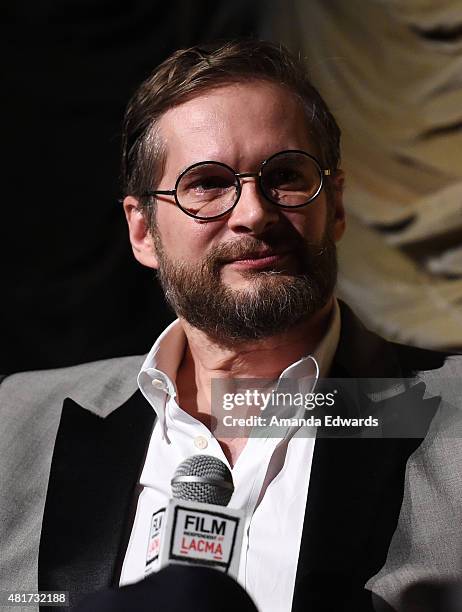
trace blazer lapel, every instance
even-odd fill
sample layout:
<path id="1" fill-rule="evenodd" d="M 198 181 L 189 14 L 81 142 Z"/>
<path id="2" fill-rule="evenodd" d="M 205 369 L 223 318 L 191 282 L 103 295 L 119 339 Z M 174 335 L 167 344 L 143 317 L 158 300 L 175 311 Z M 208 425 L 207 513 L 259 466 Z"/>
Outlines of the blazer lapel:
<path id="1" fill-rule="evenodd" d="M 395 529 L 402 501 L 406 460 L 421 442 L 417 439 L 372 439 L 322 438 L 316 440 L 296 581 L 293 607 L 294 611 L 309 609 L 320 610 L 361 610 L 351 605 L 360 596 L 367 580 L 378 572 L 385 562 L 390 541 Z"/>
<path id="2" fill-rule="evenodd" d="M 421 438 L 371 438 L 323 437 L 316 438 L 293 602 L 293 611 L 313 610 L 371 610 L 370 597 L 363 588 L 368 579 L 376 574 L 384 564 L 391 538 L 395 530 L 402 501 L 406 461 L 422 442 Z M 391 344 L 365 329 L 349 310 L 342 304 L 342 332 L 331 373 L 331 378 L 384 378 L 397 379 L 403 376 L 396 352 Z M 426 401 L 430 421 L 439 404 L 439 397 Z M 358 408 L 349 406 L 350 417 Z"/>
<path id="3" fill-rule="evenodd" d="M 130 399 L 104 419 L 82 408 L 71 399 L 65 400 L 53 456 L 39 552 L 39 590 L 69 590 L 71 598 L 71 605 L 75 605 L 80 595 L 110 585 L 117 565 L 117 556 L 129 527 L 127 519 L 155 418 L 154 412 L 138 390 Z"/>

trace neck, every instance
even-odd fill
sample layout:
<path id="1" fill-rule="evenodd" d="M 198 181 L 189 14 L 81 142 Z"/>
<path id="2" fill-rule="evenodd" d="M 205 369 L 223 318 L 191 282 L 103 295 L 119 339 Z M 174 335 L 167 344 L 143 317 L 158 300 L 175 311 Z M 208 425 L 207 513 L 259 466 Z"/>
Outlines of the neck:
<path id="1" fill-rule="evenodd" d="M 334 302 L 332 297 L 324 307 L 307 320 L 301 322 L 286 332 L 261 340 L 236 344 L 234 347 L 224 347 L 219 345 L 203 332 L 191 326 L 185 321 L 180 319 L 187 338 L 187 347 L 177 374 L 177 382 L 180 404 L 185 410 L 209 426 L 210 422 L 211 379 L 256 378 L 277 379 L 285 368 L 308 354 L 313 353 L 325 334 L 328 327 Z"/>
<path id="2" fill-rule="evenodd" d="M 199 376 L 199 380 L 216 377 L 225 378 L 267 378 L 278 377 L 283 370 L 295 361 L 310 353 L 314 352 L 325 334 L 329 324 L 333 306 L 333 297 L 324 307 L 307 320 L 302 321 L 285 332 L 265 339 L 236 344 L 234 347 L 224 347 L 217 344 L 206 334 L 191 326 L 186 321 L 180 320 L 187 338 L 187 346 L 181 367 L 189 365 L 194 367 L 195 374 Z"/>

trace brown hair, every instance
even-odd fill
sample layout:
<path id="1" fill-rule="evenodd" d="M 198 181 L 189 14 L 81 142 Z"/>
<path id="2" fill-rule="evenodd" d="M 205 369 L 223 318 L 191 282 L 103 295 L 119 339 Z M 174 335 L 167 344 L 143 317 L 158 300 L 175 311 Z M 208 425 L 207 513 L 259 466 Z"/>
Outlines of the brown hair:
<path id="1" fill-rule="evenodd" d="M 147 202 L 142 193 L 153 189 L 161 178 L 165 153 L 158 132 L 158 121 L 165 112 L 204 91 L 229 83 L 253 80 L 265 80 L 285 86 L 302 101 L 310 128 L 320 152 L 321 165 L 333 170 L 338 167 L 340 156 L 340 130 L 325 102 L 309 80 L 303 63 L 282 46 L 269 42 L 253 40 L 242 40 L 191 48 L 177 51 L 162 63 L 141 85 L 130 100 L 125 116 L 123 133 L 122 174 L 124 193 L 137 197 L 144 206 Z"/>

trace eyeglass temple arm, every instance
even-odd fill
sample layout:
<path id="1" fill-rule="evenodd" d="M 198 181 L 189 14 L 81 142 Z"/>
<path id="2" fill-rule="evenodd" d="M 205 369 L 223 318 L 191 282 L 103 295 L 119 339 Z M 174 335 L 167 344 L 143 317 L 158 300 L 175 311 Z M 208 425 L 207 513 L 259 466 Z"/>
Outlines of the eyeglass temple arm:
<path id="1" fill-rule="evenodd" d="M 175 194 L 175 190 L 156 190 L 152 191 L 148 191 L 143 194 L 145 196 L 164 195 L 173 195 Z"/>

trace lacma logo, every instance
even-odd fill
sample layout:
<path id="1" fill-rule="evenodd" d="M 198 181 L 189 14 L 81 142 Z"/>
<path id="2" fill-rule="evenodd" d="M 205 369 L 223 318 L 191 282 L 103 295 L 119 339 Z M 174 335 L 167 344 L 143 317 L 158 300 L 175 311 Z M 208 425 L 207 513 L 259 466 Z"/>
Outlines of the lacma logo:
<path id="1" fill-rule="evenodd" d="M 172 555 L 182 559 L 191 559 L 212 564 L 217 564 L 227 567 L 230 561 L 238 523 L 238 519 L 234 516 L 229 516 L 219 511 L 191 509 L 179 506 L 176 510 Z"/>

